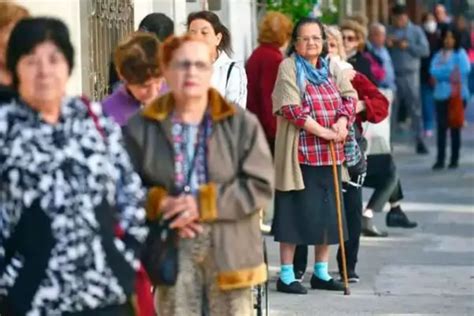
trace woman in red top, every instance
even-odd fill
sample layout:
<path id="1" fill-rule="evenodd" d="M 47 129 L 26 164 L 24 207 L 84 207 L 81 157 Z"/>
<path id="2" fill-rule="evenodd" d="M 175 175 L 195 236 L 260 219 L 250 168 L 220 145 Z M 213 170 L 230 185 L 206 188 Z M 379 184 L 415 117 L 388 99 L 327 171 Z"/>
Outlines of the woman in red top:
<path id="1" fill-rule="evenodd" d="M 292 29 L 292 23 L 290 19 L 283 14 L 278 12 L 270 12 L 265 15 L 259 27 L 259 36 L 258 40 L 260 45 L 254 50 L 247 62 L 246 67 L 248 82 L 247 109 L 255 114 L 263 127 L 272 152 L 273 153 L 276 130 L 276 119 L 273 114 L 271 97 L 278 71 L 278 67 L 283 59 L 282 49 L 286 47 L 290 38 Z"/>

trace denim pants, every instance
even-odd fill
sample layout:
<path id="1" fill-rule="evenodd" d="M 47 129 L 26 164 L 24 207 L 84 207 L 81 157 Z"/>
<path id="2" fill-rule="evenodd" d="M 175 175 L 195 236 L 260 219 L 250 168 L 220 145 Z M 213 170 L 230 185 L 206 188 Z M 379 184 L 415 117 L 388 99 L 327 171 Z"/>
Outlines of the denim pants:
<path id="1" fill-rule="evenodd" d="M 421 94 L 422 108 L 423 126 L 425 131 L 432 130 L 434 129 L 435 117 L 435 108 L 433 96 L 433 90 L 431 86 L 425 83 L 421 84 Z"/>

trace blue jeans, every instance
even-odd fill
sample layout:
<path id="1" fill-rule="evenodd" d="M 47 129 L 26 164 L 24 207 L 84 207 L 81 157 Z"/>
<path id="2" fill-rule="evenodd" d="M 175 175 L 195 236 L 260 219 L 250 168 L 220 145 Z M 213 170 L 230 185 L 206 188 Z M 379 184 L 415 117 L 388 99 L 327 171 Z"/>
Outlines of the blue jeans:
<path id="1" fill-rule="evenodd" d="M 423 126 L 425 131 L 432 130 L 434 129 L 435 117 L 435 110 L 433 96 L 433 89 L 427 83 L 421 83 L 421 96 L 422 106 Z"/>

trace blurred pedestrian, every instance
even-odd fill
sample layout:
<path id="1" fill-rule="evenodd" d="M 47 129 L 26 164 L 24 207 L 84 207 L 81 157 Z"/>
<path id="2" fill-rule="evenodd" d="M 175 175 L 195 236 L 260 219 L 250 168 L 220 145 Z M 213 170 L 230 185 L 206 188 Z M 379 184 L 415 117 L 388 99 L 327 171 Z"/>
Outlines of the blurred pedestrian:
<path id="1" fill-rule="evenodd" d="M 270 147 L 273 153 L 276 131 L 276 118 L 273 114 L 273 109 L 271 97 L 280 64 L 283 59 L 283 53 L 286 49 L 291 36 L 292 26 L 291 20 L 283 14 L 278 12 L 268 12 L 263 18 L 259 30 L 259 46 L 253 51 L 246 64 L 246 71 L 248 79 L 248 85 L 247 108 L 257 116 L 265 132 Z"/>
<path id="2" fill-rule="evenodd" d="M 439 3 L 434 6 L 433 11 L 437 23 L 437 27 L 438 35 L 440 35 L 442 31 L 450 27 L 452 22 L 451 18 L 448 14 L 444 5 L 440 3 Z"/>
<path id="3" fill-rule="evenodd" d="M 103 111 L 117 123 L 121 126 L 125 126 L 129 118 L 143 106 L 151 102 L 161 94 L 166 87 L 164 80 L 159 69 L 158 52 L 159 54 L 159 40 L 154 34 L 143 32 L 136 32 L 129 35 L 123 40 L 119 44 L 115 50 L 114 61 L 120 80 L 120 85 L 112 94 L 102 101 Z M 144 269 L 141 267 L 138 273 L 136 282 L 137 304 L 139 307 L 138 316 L 154 316 L 153 296 L 150 290 L 151 284 Z"/>
<path id="4" fill-rule="evenodd" d="M 390 51 L 395 70 L 397 88 L 397 92 L 392 113 L 392 124 L 394 128 L 398 123 L 398 115 L 399 107 L 402 103 L 410 115 L 412 130 L 414 136 L 416 153 L 421 154 L 427 154 L 428 150 L 423 138 L 423 133 L 421 111 L 420 88 L 420 70 L 421 58 L 429 56 L 429 45 L 425 36 L 421 28 L 410 21 L 407 12 L 406 7 L 402 5 L 396 5 L 392 10 L 392 17 L 393 25 L 388 28 L 386 44 Z"/>
<path id="5" fill-rule="evenodd" d="M 137 32 L 129 35 L 115 48 L 114 61 L 121 83 L 119 87 L 109 96 L 102 102 L 105 114 L 111 116 L 119 125 L 124 126 L 130 117 L 143 106 L 151 102 L 161 93 L 166 89 L 166 85 L 159 69 L 158 59 L 159 49 L 159 42 L 156 36 L 149 33 Z"/>
<path id="6" fill-rule="evenodd" d="M 275 148 L 276 193 L 275 200 L 275 214 L 273 222 L 273 231 L 276 241 L 280 242 L 281 271 L 277 284 L 277 291 L 296 294 L 306 294 L 307 290 L 302 284 L 296 281 L 293 264 L 296 245 L 315 245 L 315 258 L 314 271 L 311 281 L 311 287 L 315 289 L 335 290 L 342 291 L 343 285 L 328 275 L 329 245 L 338 243 L 335 183 L 333 183 L 332 164 L 338 164 L 339 179 L 342 164 L 344 160 L 344 149 L 343 142 L 347 136 L 347 127 L 353 123 L 356 97 L 355 92 L 346 76 L 341 75 L 335 76 L 336 84 L 330 77 L 328 63 L 326 59 L 325 36 L 323 26 L 319 20 L 312 18 L 302 18 L 294 27 L 289 48 L 289 56 L 281 63 L 272 97 L 274 113 L 278 115 Z M 335 145 L 337 161 L 332 161 L 329 146 L 331 140 Z M 344 232 L 347 237 L 347 231 L 344 219 Z"/>
<path id="7" fill-rule="evenodd" d="M 437 23 L 433 14 L 427 11 L 422 17 L 422 27 L 429 44 L 430 52 L 429 56 L 421 58 L 420 78 L 423 125 L 425 136 L 430 137 L 433 135 L 435 116 L 435 109 L 433 98 L 433 87 L 434 83 L 429 72 L 430 65 L 433 55 L 437 52 L 439 43 L 439 34 L 437 31 Z"/>
<path id="8" fill-rule="evenodd" d="M 348 239 L 345 243 L 345 247 L 347 262 L 348 281 L 353 283 L 359 281 L 359 277 L 356 272 L 362 224 L 362 186 L 366 168 L 359 165 L 348 166 L 348 177 L 343 178 L 343 188 L 344 204 L 348 226 Z M 378 123 L 385 119 L 388 115 L 388 101 L 385 97 L 369 79 L 361 73 L 356 72 L 351 82 L 358 95 L 358 100 L 356 108 L 357 115 L 355 125 L 357 139 L 361 149 L 366 150 L 363 137 L 362 122 Z M 340 58 L 343 62 L 346 53 L 343 47 L 343 40 L 341 32 L 335 27 L 327 27 L 329 57 L 332 63 L 333 59 L 337 60 Z M 338 268 L 342 279 L 343 270 L 341 256 L 341 248 L 339 247 L 337 255 Z M 363 164 L 366 165 L 365 160 L 365 155 L 362 153 Z"/>
<path id="9" fill-rule="evenodd" d="M 128 156 L 122 145 L 120 130 L 116 124 L 101 115 L 99 105 L 86 102 L 79 98 L 66 96 L 66 85 L 73 68 L 74 52 L 66 25 L 58 19 L 38 17 L 21 20 L 12 31 L 7 50 L 7 69 L 12 75 L 13 86 L 19 93 L 20 99 L 0 108 L 0 160 L 2 164 L 0 171 L 0 220 L 2 227 L 0 234 L 0 288 L 2 315 L 134 315 L 132 301 L 134 276 L 138 267 L 138 251 L 148 232 L 144 224 L 145 212 L 142 206 L 144 195 L 138 175 L 134 172 Z M 119 238 L 115 233 L 116 228 L 122 232 Z"/>
<path id="10" fill-rule="evenodd" d="M 223 25 L 218 16 L 214 13 L 210 11 L 200 11 L 189 14 L 187 22 L 188 33 L 192 35 L 205 40 L 211 47 L 216 48 L 212 50 L 213 72 L 211 84 L 215 89 L 229 101 L 237 104 L 244 108 L 246 107 L 247 97 L 247 78 L 244 67 L 242 62 L 231 59 L 232 52 L 231 41 L 231 35 L 227 27 Z"/>
<path id="11" fill-rule="evenodd" d="M 367 46 L 369 51 L 380 59 L 384 70 L 384 78 L 377 81 L 377 86 L 382 89 L 386 89 L 391 90 L 392 93 L 396 93 L 395 75 L 394 68 L 391 57 L 387 48 L 385 45 L 386 39 L 386 29 L 384 25 L 380 23 L 376 22 L 371 24 L 369 30 L 369 36 Z"/>
<path id="12" fill-rule="evenodd" d="M 156 36 L 159 41 L 162 42 L 170 36 L 174 34 L 174 24 L 173 20 L 164 14 L 155 12 L 156 13 L 151 13 L 144 17 L 141 21 L 138 28 L 138 32 L 146 32 Z M 111 94 L 119 86 L 120 82 L 120 78 L 117 72 L 116 67 L 113 62 L 114 58 L 113 57 L 109 69 L 109 90 Z"/>
<path id="13" fill-rule="evenodd" d="M 376 83 L 377 79 L 371 68 L 371 63 L 369 59 L 363 54 L 365 47 L 365 43 L 367 35 L 367 31 L 362 25 L 357 22 L 353 20 L 346 20 L 341 23 L 340 27 L 342 34 L 345 51 L 347 57 L 347 61 L 353 66 L 355 70 L 365 75 L 370 80 L 374 83 Z"/>
<path id="14" fill-rule="evenodd" d="M 451 154 L 449 168 L 458 168 L 461 143 L 461 127 L 457 126 L 450 126 L 448 116 L 452 106 L 450 99 L 454 97 L 456 93 L 459 93 L 465 108 L 469 96 L 468 77 L 471 67 L 466 51 L 461 45 L 461 34 L 454 28 L 447 28 L 442 31 L 441 36 L 442 49 L 434 55 L 431 64 L 430 73 L 434 78 L 435 82 L 434 93 L 434 98 L 436 103 L 437 121 L 437 158 L 432 170 L 444 169 L 445 163 L 446 133 L 449 128 L 451 136 Z M 460 112 L 455 115 L 462 115 Z"/>
<path id="15" fill-rule="evenodd" d="M 453 24 L 453 28 L 455 28 L 460 34 L 460 46 L 466 50 L 467 53 L 472 47 L 471 36 L 471 34 L 468 23 L 464 15 L 459 15 L 455 17 Z"/>
<path id="16" fill-rule="evenodd" d="M 2 1 L 0 4 L 0 103 L 8 102 L 16 95 L 10 86 L 11 84 L 11 79 L 10 75 L 6 69 L 6 52 L 8 40 L 12 29 L 17 22 L 21 19 L 29 16 L 29 12 L 23 7 L 11 1 Z"/>
<path id="17" fill-rule="evenodd" d="M 271 197 L 273 188 L 273 169 L 270 152 L 263 132 L 255 116 L 236 105 L 229 103 L 211 86 L 213 49 L 202 39 L 189 35 L 182 37 L 172 37 L 164 42 L 160 51 L 160 65 L 171 92 L 150 103 L 131 118 L 125 129 L 125 136 L 133 162 L 148 189 L 147 218 L 152 221 L 161 216 L 171 221 L 170 227 L 179 230 L 180 239 L 177 245 L 179 254 L 177 282 L 172 286 L 158 285 L 155 290 L 157 313 L 161 316 L 185 315 L 190 316 L 201 316 L 203 303 L 208 306 L 210 315 L 251 315 L 253 308 L 251 287 L 265 281 L 267 277 L 263 255 L 258 208 L 266 206 Z"/>

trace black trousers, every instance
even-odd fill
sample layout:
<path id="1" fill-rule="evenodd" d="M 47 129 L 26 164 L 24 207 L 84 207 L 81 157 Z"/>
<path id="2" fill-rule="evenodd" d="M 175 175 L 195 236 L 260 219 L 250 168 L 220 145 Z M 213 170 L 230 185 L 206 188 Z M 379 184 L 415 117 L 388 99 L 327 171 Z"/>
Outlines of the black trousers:
<path id="1" fill-rule="evenodd" d="M 355 268 L 357 261 L 360 242 L 362 211 L 362 189 L 344 183 L 343 188 L 345 192 L 343 193 L 344 205 L 348 234 L 345 244 L 346 256 L 348 271 L 355 271 Z M 293 263 L 295 271 L 301 271 L 305 272 L 307 267 L 308 249 L 307 245 L 297 245 L 295 253 Z M 339 270 L 342 274 L 342 267 L 341 250 L 338 249 L 337 257 Z"/>
<path id="2" fill-rule="evenodd" d="M 368 202 L 367 208 L 380 213 L 387 202 L 397 202 L 403 199 L 403 192 L 394 161 L 392 155 L 389 153 L 387 154 L 367 155 L 367 174 L 363 186 L 366 187 L 373 188 L 374 191 Z"/>
<path id="3" fill-rule="evenodd" d="M 461 144 L 461 128 L 448 128 L 448 100 L 444 101 L 436 101 L 437 131 L 437 162 L 444 164 L 445 160 L 446 144 L 446 134 L 448 129 L 450 129 L 451 143 L 451 163 L 458 163 Z"/>

